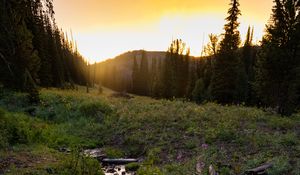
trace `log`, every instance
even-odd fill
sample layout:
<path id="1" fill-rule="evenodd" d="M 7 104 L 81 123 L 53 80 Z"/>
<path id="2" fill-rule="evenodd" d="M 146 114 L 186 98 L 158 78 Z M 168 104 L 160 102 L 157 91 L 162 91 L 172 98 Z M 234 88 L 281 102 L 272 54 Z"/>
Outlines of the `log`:
<path id="1" fill-rule="evenodd" d="M 251 175 L 261 175 L 266 174 L 266 170 L 272 167 L 273 165 L 270 163 L 266 163 L 268 164 L 265 164 L 256 168 L 251 169 L 246 171 L 246 174 Z"/>
<path id="2" fill-rule="evenodd" d="M 104 164 L 109 164 L 118 165 L 122 165 L 131 163 L 138 162 L 138 160 L 136 159 L 112 159 L 104 158 L 106 159 L 103 159 L 100 161 Z"/>

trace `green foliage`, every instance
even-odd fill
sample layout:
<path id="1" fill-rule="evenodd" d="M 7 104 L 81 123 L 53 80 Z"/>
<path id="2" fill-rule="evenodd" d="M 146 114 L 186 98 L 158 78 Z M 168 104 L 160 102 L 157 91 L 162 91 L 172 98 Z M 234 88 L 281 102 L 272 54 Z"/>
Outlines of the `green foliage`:
<path id="1" fill-rule="evenodd" d="M 205 85 L 203 79 L 200 79 L 196 81 L 196 84 L 194 89 L 192 93 L 193 99 L 195 101 L 198 103 L 202 103 L 206 98 Z"/>
<path id="2" fill-rule="evenodd" d="M 136 171 L 140 168 L 140 164 L 138 163 L 130 163 L 128 164 L 127 164 L 125 168 L 126 168 L 126 171 L 131 171 L 135 172 Z"/>
<path id="3" fill-rule="evenodd" d="M 181 98 L 187 95 L 188 82 L 189 78 L 189 67 L 190 61 L 189 56 L 190 52 L 189 48 L 186 48 L 186 44 L 181 40 L 178 39 L 173 41 L 172 42 L 166 54 L 166 58 L 165 58 L 160 78 L 160 83 L 162 83 L 161 90 L 162 94 L 161 94 L 163 98 L 171 99 L 175 97 L 176 98 Z"/>
<path id="4" fill-rule="evenodd" d="M 268 169 L 268 174 L 272 175 L 276 175 L 289 174 L 289 173 L 292 168 L 292 167 L 289 162 L 287 157 L 277 157 L 273 160 L 274 162 L 274 163 L 273 167 L 269 170 Z"/>
<path id="5" fill-rule="evenodd" d="M 86 101 L 88 102 L 83 102 L 79 107 L 79 109 L 80 113 L 87 117 L 98 118 L 98 120 L 103 120 L 103 117 L 112 113 L 112 110 L 110 106 L 100 101 L 99 102 L 91 101 Z"/>
<path id="6" fill-rule="evenodd" d="M 223 40 L 220 43 L 220 49 L 216 58 L 214 65 L 214 71 L 213 69 L 214 74 L 212 78 L 211 90 L 213 99 L 220 103 L 225 104 L 230 104 L 238 101 L 236 98 L 237 94 L 239 85 L 238 68 L 239 60 L 237 52 L 240 42 L 240 34 L 238 30 L 239 23 L 238 18 L 241 14 L 239 7 L 239 0 L 231 0 L 231 6 L 228 12 L 228 17 L 226 18 L 227 22 L 224 27 L 225 31 Z"/>
<path id="7" fill-rule="evenodd" d="M 266 34 L 263 38 L 262 44 L 257 64 L 255 84 L 255 89 L 264 104 L 275 109 L 279 113 L 283 115 L 291 115 L 296 110 L 299 93 L 299 87 L 300 73 L 299 68 L 300 64 L 299 57 L 299 53 L 293 48 L 299 48 L 300 44 L 296 28 L 295 27 L 299 21 L 299 10 L 295 6 L 297 2 L 292 0 L 282 1 L 284 0 L 276 0 L 273 9 L 273 13 L 269 25 L 267 25 Z"/>
<path id="8" fill-rule="evenodd" d="M 110 158 L 120 158 L 124 157 L 124 152 L 123 154 L 122 150 L 111 147 L 105 148 L 105 151 L 104 151 L 107 157 Z"/>
<path id="9" fill-rule="evenodd" d="M 137 172 L 137 175 L 163 175 L 163 174 L 158 167 L 150 166 L 143 166 L 139 168 Z"/>
<path id="10" fill-rule="evenodd" d="M 282 135 L 280 143 L 284 146 L 291 147 L 291 146 L 295 146 L 299 144 L 299 141 L 297 137 L 296 133 L 288 133 L 283 135 Z"/>
<path id="11" fill-rule="evenodd" d="M 9 98 L 4 94 L 0 100 L 0 105 L 5 108 L 19 113 L 1 112 L 0 133 L 1 140 L 0 144 L 2 148 L 20 145 L 21 147 L 34 144 L 41 144 L 54 149 L 69 148 L 73 151 L 73 147 L 79 146 L 85 148 L 96 148 L 103 147 L 106 154 L 111 158 L 130 157 L 141 157 L 145 158 L 138 171 L 141 174 L 161 173 L 178 175 L 194 173 L 197 160 L 205 164 L 205 172 L 207 172 L 209 164 L 213 164 L 219 172 L 235 174 L 239 174 L 246 170 L 277 159 L 277 152 L 283 153 L 292 162 L 297 161 L 299 139 L 296 133 L 299 125 L 299 115 L 284 118 L 258 109 L 239 106 L 222 106 L 211 103 L 207 103 L 200 106 L 189 102 L 179 101 L 155 100 L 144 97 L 136 97 L 132 99 L 123 99 L 106 97 L 106 92 L 99 96 L 97 90 L 92 88 L 90 94 L 83 93 L 85 89 L 79 87 L 79 91 L 51 90 L 41 90 L 41 103 L 35 106 L 34 117 L 20 113 L 32 107 L 24 95 L 17 93 L 8 93 Z M 103 115 L 102 121 L 98 122 L 96 114 L 100 111 Z M 297 170 L 293 168 L 284 171 L 290 172 Z M 74 169 L 70 164 L 67 169 Z M 60 169 L 53 167 L 55 171 Z M 62 163 L 63 167 L 68 165 Z M 54 116 L 49 119 L 49 115 Z"/>
<path id="12" fill-rule="evenodd" d="M 0 110 L 0 129 L 1 133 L 0 137 L 2 138 L 1 141 L 1 145 L 0 143 L 1 148 L 7 148 L 10 146 L 17 144 L 27 144 L 38 143 L 44 141 L 45 139 L 43 136 L 43 130 L 47 128 L 47 124 L 44 123 L 39 120 L 31 118 L 28 118 L 27 116 L 18 113 L 12 114 L 5 112 L 2 110 Z"/>
<path id="13" fill-rule="evenodd" d="M 137 56 L 135 56 L 132 70 L 132 88 L 133 92 L 139 95 L 150 95 L 150 87 L 151 83 L 149 83 L 150 78 L 150 73 L 149 68 L 147 55 L 146 51 L 143 50 L 141 51 L 140 66 L 137 62 Z"/>
<path id="14" fill-rule="evenodd" d="M 87 175 L 85 174 L 94 175 L 104 175 L 104 174 L 101 169 L 101 166 L 97 160 L 80 155 L 82 154 L 82 153 L 78 151 L 74 151 L 71 156 L 68 156 L 68 157 L 63 163 L 61 168 L 59 169 L 58 170 L 58 174 L 67 175 L 71 174 L 78 175 Z"/>

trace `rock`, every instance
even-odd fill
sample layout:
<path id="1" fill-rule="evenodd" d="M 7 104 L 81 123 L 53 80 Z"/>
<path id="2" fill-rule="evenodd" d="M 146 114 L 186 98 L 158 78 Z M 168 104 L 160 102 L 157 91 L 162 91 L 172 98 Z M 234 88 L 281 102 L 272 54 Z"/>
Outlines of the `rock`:
<path id="1" fill-rule="evenodd" d="M 72 151 L 70 149 L 65 147 L 62 147 L 58 149 L 60 152 L 66 153 L 70 153 Z"/>
<path id="2" fill-rule="evenodd" d="M 196 165 L 196 170 L 197 174 L 202 175 L 205 165 L 205 163 L 201 161 L 198 161 Z"/>
<path id="3" fill-rule="evenodd" d="M 116 173 L 116 170 L 113 168 L 108 168 L 106 172 L 109 173 Z"/>
<path id="4" fill-rule="evenodd" d="M 90 149 L 84 150 L 84 155 L 92 158 L 97 158 L 95 159 L 101 160 L 105 158 L 106 156 L 103 151 L 102 149 L 98 148 L 96 149 Z"/>
<path id="5" fill-rule="evenodd" d="M 219 175 L 215 170 L 213 166 L 214 165 L 210 165 L 209 168 L 209 175 Z"/>

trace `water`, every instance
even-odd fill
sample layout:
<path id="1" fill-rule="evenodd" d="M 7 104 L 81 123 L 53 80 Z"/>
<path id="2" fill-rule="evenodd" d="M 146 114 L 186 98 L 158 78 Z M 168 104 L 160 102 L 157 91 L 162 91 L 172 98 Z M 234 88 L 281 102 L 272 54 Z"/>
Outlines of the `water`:
<path id="1" fill-rule="evenodd" d="M 131 172 L 126 172 L 125 165 L 118 165 L 116 166 L 107 166 L 103 168 L 103 170 L 105 174 L 106 175 L 134 175 L 137 173 Z"/>

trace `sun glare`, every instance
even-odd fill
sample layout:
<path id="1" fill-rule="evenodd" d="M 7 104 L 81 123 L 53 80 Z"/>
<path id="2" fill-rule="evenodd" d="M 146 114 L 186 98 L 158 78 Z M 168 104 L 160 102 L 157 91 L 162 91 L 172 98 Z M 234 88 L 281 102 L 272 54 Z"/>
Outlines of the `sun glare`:
<path id="1" fill-rule="evenodd" d="M 191 55 L 200 57 L 203 46 L 208 42 L 208 35 L 212 33 L 217 35 L 222 34 L 228 5 L 228 2 L 217 0 L 213 0 L 210 2 L 191 0 L 185 3 L 175 0 L 171 0 L 172 6 L 168 7 L 168 2 L 155 1 L 156 7 L 150 1 L 144 0 L 140 1 L 135 4 L 130 3 L 126 0 L 115 3 L 106 2 L 100 3 L 98 1 L 90 0 L 88 11 L 81 8 L 84 4 L 79 0 L 74 1 L 72 8 L 77 9 L 87 16 L 83 19 L 84 15 L 77 18 L 73 17 L 68 20 L 68 9 L 61 9 L 66 2 L 56 1 L 60 8 L 56 10 L 58 21 L 66 30 L 72 28 L 74 37 L 77 42 L 79 51 L 91 62 L 102 61 L 109 58 L 113 58 L 118 55 L 131 50 L 138 50 L 143 49 L 153 51 L 166 51 L 172 39 L 181 39 L 191 48 Z M 244 40 L 248 26 L 254 27 L 254 42 L 258 42 L 261 38 L 270 13 L 271 12 L 246 0 L 241 2 L 242 15 L 239 20 L 241 24 L 239 28 L 242 40 Z M 267 4 L 271 4 L 272 0 L 260 2 L 262 6 Z"/>

